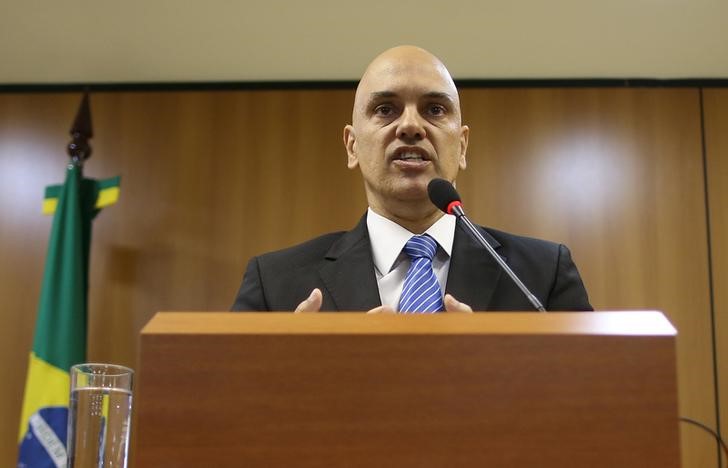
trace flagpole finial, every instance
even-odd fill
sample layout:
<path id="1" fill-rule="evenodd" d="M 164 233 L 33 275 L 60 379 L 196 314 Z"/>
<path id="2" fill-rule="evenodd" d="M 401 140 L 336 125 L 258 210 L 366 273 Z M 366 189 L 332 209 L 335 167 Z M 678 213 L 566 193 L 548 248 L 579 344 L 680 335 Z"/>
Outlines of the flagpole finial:
<path id="1" fill-rule="evenodd" d="M 88 141 L 93 135 L 88 91 L 85 91 L 70 132 L 72 139 L 67 148 L 72 164 L 82 166 L 87 159 L 91 156 L 92 150 Z"/>

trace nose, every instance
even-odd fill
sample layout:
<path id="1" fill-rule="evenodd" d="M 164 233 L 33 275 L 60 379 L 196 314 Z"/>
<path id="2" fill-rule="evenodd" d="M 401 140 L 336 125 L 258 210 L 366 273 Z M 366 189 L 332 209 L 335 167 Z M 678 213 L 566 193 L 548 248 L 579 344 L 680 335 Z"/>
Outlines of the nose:
<path id="1" fill-rule="evenodd" d="M 425 128 L 423 124 L 422 117 L 416 108 L 408 107 L 403 110 L 397 130 L 397 134 L 400 139 L 410 142 L 424 139 L 426 135 Z"/>

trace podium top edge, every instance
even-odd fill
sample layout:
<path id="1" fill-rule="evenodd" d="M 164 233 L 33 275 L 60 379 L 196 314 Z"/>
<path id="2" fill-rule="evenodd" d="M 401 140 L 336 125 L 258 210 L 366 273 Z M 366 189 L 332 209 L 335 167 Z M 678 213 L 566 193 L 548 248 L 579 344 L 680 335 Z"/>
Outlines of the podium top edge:
<path id="1" fill-rule="evenodd" d="M 289 312 L 159 312 L 142 328 L 142 335 L 173 334 L 221 335 L 282 334 L 289 335 L 334 334 L 345 335 L 349 334 L 382 335 L 398 334 L 407 335 L 425 334 L 434 335 L 470 334 L 517 335 L 574 335 L 675 336 L 677 331 L 663 314 L 657 311 L 631 311 L 603 312 L 493 312 L 469 314 L 451 313 L 412 315 L 369 315 L 358 312 L 312 313 L 296 314 Z"/>

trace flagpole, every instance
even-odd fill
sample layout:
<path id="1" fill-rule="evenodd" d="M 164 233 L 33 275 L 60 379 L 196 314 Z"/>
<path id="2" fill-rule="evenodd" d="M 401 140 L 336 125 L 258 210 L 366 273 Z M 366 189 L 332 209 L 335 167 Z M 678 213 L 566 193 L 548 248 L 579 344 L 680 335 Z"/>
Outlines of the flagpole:
<path id="1" fill-rule="evenodd" d="M 85 91 L 72 126 L 70 132 L 72 139 L 66 148 L 73 164 L 82 167 L 87 159 L 91 157 L 92 151 L 88 141 L 93 135 L 89 98 L 88 91 Z"/>

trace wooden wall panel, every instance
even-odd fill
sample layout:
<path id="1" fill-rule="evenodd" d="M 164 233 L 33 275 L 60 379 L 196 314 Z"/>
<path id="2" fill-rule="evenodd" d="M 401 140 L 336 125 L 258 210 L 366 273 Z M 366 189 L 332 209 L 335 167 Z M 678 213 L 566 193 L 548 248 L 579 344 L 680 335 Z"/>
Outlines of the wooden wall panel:
<path id="1" fill-rule="evenodd" d="M 349 120 L 353 91 L 141 92 L 98 93 L 92 96 L 95 136 L 86 175 L 94 177 L 122 176 L 121 201 L 96 218 L 92 248 L 89 358 L 135 365 L 138 331 L 156 310 L 225 310 L 230 306 L 248 258 L 255 253 L 280 248 L 328 231 L 351 228 L 367 207 L 358 173 L 348 171 L 341 136 L 343 124 Z M 564 242 L 571 246 L 596 308 L 651 308 L 664 309 L 679 329 L 678 345 L 681 413 L 714 425 L 715 413 L 709 333 L 708 270 L 698 91 L 687 89 L 471 89 L 463 92 L 464 116 L 471 129 L 470 165 L 457 184 L 473 219 L 493 227 Z M 77 94 L 0 95 L 0 216 L 0 243 L 0 290 L 7 304 L 0 316 L 1 360 L 12 376 L 0 397 L 4 417 L 0 425 L 0 466 L 14 463 L 19 408 L 50 221 L 38 213 L 44 185 L 62 180 L 68 129 L 79 99 Z M 717 467 L 715 447 L 704 435 L 684 429 L 684 467 Z"/>
<path id="2" fill-rule="evenodd" d="M 107 211 L 104 225 L 97 225 L 95 248 L 108 253 L 95 255 L 96 277 L 112 290 L 92 295 L 91 306 L 102 315 L 91 323 L 92 335 L 99 336 L 109 324 L 121 326 L 127 333 L 115 335 L 120 349 L 125 349 L 124 359 L 132 362 L 134 349 L 123 345 L 136 338 L 136 333 L 157 309 L 227 310 L 232 303 L 249 256 L 296 243 L 326 231 L 345 229 L 354 224 L 367 206 L 356 174 L 346 169 L 346 156 L 341 140 L 342 122 L 348 118 L 351 91 L 325 91 L 309 92 L 279 91 L 240 93 L 191 93 L 107 94 L 94 96 L 95 121 L 109 131 L 99 132 L 94 144 L 100 160 L 104 158 L 103 174 L 122 174 L 122 202 Z M 108 344 L 91 341 L 90 350 L 104 360 L 113 357 Z"/>
<path id="3" fill-rule="evenodd" d="M 472 217 L 485 224 L 513 232 L 564 242 L 570 247 L 584 279 L 593 305 L 599 309 L 656 309 L 665 311 L 678 330 L 678 365 L 681 414 L 712 424 L 715 420 L 709 298 L 708 265 L 698 91 L 689 89 L 497 89 L 464 91 L 461 98 L 472 135 L 468 170 L 458 179 L 462 194 Z M 683 426 L 683 467 L 717 467 L 715 444 L 699 430 Z"/>
<path id="4" fill-rule="evenodd" d="M 720 427 L 725 439 L 728 428 L 728 287 L 728 214 L 728 89 L 706 89 L 704 93 L 706 160 L 708 171 L 708 179 L 712 258 L 717 367 L 717 374 L 719 394 Z"/>
<path id="5" fill-rule="evenodd" d="M 4 376 L 0 394 L 0 466 L 15 466 L 20 412 L 29 353 L 31 349 L 36 312 L 47 242 L 51 226 L 51 218 L 40 215 L 44 186 L 60 181 L 68 158 L 65 152 L 68 128 L 79 100 L 77 95 L 60 96 L 34 95 L 15 96 L 0 95 L 0 295 L 2 302 L 0 309 L 0 369 Z"/>

